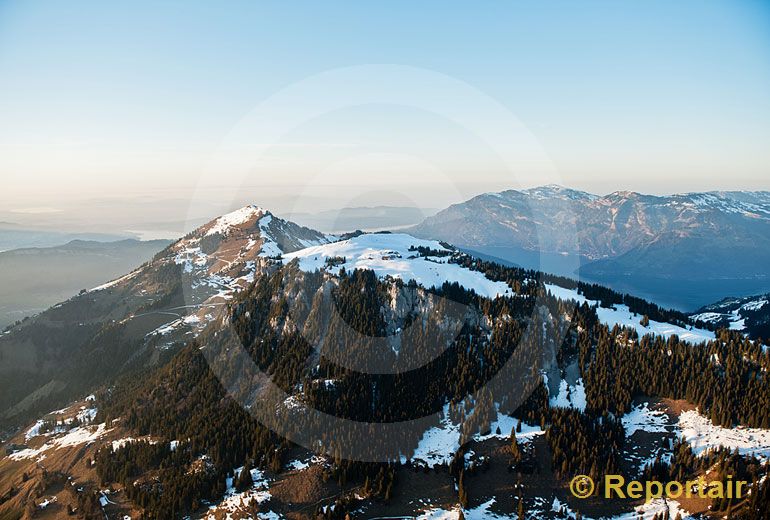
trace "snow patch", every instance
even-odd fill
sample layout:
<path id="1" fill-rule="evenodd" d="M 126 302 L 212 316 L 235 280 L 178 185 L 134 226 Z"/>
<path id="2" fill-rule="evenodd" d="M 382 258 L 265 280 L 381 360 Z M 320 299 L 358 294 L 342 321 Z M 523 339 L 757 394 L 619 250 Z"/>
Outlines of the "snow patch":
<path id="1" fill-rule="evenodd" d="M 585 411 L 587 400 L 582 378 L 579 378 L 574 386 L 568 385 L 567 380 L 561 379 L 558 395 L 549 399 L 549 403 L 551 407 L 573 408 L 581 411 Z"/>
<path id="2" fill-rule="evenodd" d="M 681 434 L 690 445 L 697 456 L 721 446 L 733 450 L 738 450 L 741 455 L 749 455 L 754 456 L 763 461 L 770 459 L 770 429 L 748 428 L 741 426 L 733 428 L 726 428 L 714 425 L 711 420 L 696 411 L 685 411 L 680 415 L 678 424 Z"/>
<path id="3" fill-rule="evenodd" d="M 626 305 L 618 304 L 611 308 L 604 308 L 598 305 L 597 301 L 589 300 L 575 290 L 563 288 L 552 284 L 544 284 L 554 297 L 564 300 L 573 300 L 580 304 L 586 303 L 591 306 L 597 305 L 596 313 L 601 322 L 611 328 L 617 325 L 621 327 L 634 328 L 641 335 L 653 335 L 662 337 L 666 339 L 674 335 L 678 336 L 680 340 L 695 344 L 715 340 L 714 332 L 693 327 L 688 329 L 673 324 L 649 320 L 649 326 L 641 326 L 642 315 L 632 313 Z"/>
<path id="4" fill-rule="evenodd" d="M 210 506 L 208 514 L 205 517 L 206 520 L 216 520 L 218 512 L 225 512 L 227 518 L 231 518 L 231 515 L 241 511 L 243 507 L 248 507 L 253 502 L 257 504 L 262 504 L 270 500 L 271 494 L 269 491 L 269 481 L 265 476 L 263 472 L 257 469 L 252 469 L 250 472 L 254 484 L 252 488 L 243 492 L 237 492 L 234 485 L 235 477 L 229 477 L 226 479 L 227 489 L 223 499 L 220 503 Z M 264 512 L 260 511 L 259 517 L 264 518 L 277 519 L 281 517 L 272 512 Z M 242 467 L 236 469 L 233 474 L 237 476 L 243 469 Z"/>
<path id="5" fill-rule="evenodd" d="M 669 424 L 668 417 L 664 411 L 660 410 L 653 410 L 649 408 L 649 403 L 645 402 L 623 416 L 622 423 L 626 432 L 626 437 L 631 437 L 636 431 L 641 431 L 653 433 L 664 433 L 669 430 L 665 427 Z"/>
<path id="6" fill-rule="evenodd" d="M 439 426 L 433 427 L 424 432 L 413 455 L 411 460 L 422 460 L 430 467 L 443 464 L 449 464 L 460 446 L 461 433 L 459 424 L 453 423 L 450 418 L 449 404 L 443 408 L 443 416 Z M 475 434 L 474 440 L 479 441 L 495 438 L 506 440 L 509 438 L 511 430 L 516 428 L 518 424 L 518 419 L 498 412 L 497 419 L 490 424 L 490 433 L 486 435 Z M 528 444 L 536 437 L 545 433 L 537 426 L 532 426 L 522 423 L 520 432 L 516 432 L 517 442 L 521 445 Z M 402 457 L 402 463 L 406 461 L 406 457 Z M 499 427 L 500 434 L 495 433 Z"/>
<path id="7" fill-rule="evenodd" d="M 39 448 L 27 448 L 10 454 L 9 458 L 16 461 L 39 457 L 45 457 L 44 453 L 49 450 L 82 445 L 92 443 L 109 432 L 104 423 L 94 426 L 83 426 L 72 429 L 62 436 L 47 442 Z"/>

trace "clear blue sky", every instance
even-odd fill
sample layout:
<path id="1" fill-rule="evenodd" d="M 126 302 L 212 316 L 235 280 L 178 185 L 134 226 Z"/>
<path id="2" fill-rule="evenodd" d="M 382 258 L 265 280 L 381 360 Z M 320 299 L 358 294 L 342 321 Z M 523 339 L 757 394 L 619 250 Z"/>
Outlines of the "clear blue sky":
<path id="1" fill-rule="evenodd" d="M 235 126 L 263 101 L 293 84 L 330 70 L 373 64 L 392 64 L 431 71 L 458 81 L 498 102 L 530 131 L 565 184 L 602 193 L 624 188 L 655 193 L 709 189 L 770 189 L 770 3 L 761 1 L 525 2 L 148 2 L 14 1 L 0 1 L 0 171 L 5 199 L 49 191 L 52 197 L 115 190 L 136 193 L 194 185 Z M 515 185 L 496 153 L 463 124 L 417 108 L 373 104 L 347 107 L 309 120 L 281 137 L 283 144 L 253 162 L 252 183 L 287 185 L 323 171 L 337 183 L 365 184 L 390 175 L 419 187 L 428 171 L 439 170 L 459 186 L 462 195 Z M 537 170 L 517 172 L 519 184 L 538 184 Z M 434 206 L 446 201 L 426 193 L 414 202 Z M 342 97 L 357 90 L 355 81 L 339 85 Z M 391 78 L 393 89 L 414 89 L 414 84 L 400 84 L 398 74 Z M 422 85 L 442 97 L 443 85 Z"/>

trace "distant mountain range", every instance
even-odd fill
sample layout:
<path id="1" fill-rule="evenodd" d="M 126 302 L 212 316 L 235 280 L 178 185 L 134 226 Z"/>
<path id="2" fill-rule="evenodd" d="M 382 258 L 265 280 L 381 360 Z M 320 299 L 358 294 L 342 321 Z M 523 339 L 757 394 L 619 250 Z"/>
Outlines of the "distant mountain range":
<path id="1" fill-rule="evenodd" d="M 460 246 L 529 267 L 538 267 L 570 276 L 579 274 L 581 278 L 597 281 L 617 289 L 641 295 L 662 304 L 692 310 L 730 294 L 747 295 L 770 289 L 770 192 L 713 192 L 658 196 L 622 191 L 600 196 L 559 186 L 550 185 L 531 189 L 482 194 L 465 202 L 448 207 L 408 231 L 416 236 L 448 240 Z"/>

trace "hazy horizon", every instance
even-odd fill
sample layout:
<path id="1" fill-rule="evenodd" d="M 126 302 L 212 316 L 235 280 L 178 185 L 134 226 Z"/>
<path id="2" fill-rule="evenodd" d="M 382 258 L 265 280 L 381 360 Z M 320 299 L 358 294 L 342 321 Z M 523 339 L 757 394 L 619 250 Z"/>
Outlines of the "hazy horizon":
<path id="1" fill-rule="evenodd" d="M 378 205 L 439 209 L 483 193 L 555 183 L 601 195 L 623 190 L 659 195 L 694 191 L 770 189 L 770 6 L 759 2 L 653 2 L 623 6 L 597 2 L 470 6 L 424 3 L 405 10 L 375 5 L 332 5 L 235 2 L 226 8 L 187 2 L 111 5 L 89 1 L 76 4 L 13 2 L 0 3 L 0 221 L 87 231 L 159 230 L 173 232 L 251 202 L 285 215 Z"/>
<path id="2" fill-rule="evenodd" d="M 135 195 L 127 194 L 69 200 L 62 199 L 47 201 L 37 198 L 35 206 L 25 205 L 19 201 L 14 204 L 4 204 L 0 211 L 0 225 L 68 233 L 102 233 L 148 240 L 177 238 L 183 234 L 225 213 L 250 204 L 261 206 L 277 215 L 326 232 L 350 231 L 342 218 L 342 224 L 333 225 L 333 215 L 343 210 L 380 207 L 401 209 L 414 208 L 424 218 L 453 204 L 464 202 L 480 194 L 512 189 L 519 190 L 544 186 L 538 184 L 530 186 L 510 186 L 489 190 L 469 190 L 454 193 L 455 198 L 447 197 L 444 203 L 432 193 L 433 197 L 422 199 L 431 204 L 418 204 L 419 197 L 407 197 L 397 192 L 374 192 L 346 199 L 344 195 L 334 196 L 334 187 L 316 196 L 303 196 L 284 188 L 275 188 L 267 194 L 264 187 L 243 187 L 234 199 L 229 190 L 204 190 L 204 198 L 194 203 L 193 190 L 159 190 L 155 194 Z M 560 184 L 564 187 L 603 196 L 619 191 L 633 191 L 646 195 L 664 196 L 685 193 L 679 192 L 652 193 L 622 188 L 608 192 L 598 192 Z M 397 219 L 393 224 L 360 228 L 369 230 L 406 225 Z M 748 191 L 735 189 L 722 191 Z"/>

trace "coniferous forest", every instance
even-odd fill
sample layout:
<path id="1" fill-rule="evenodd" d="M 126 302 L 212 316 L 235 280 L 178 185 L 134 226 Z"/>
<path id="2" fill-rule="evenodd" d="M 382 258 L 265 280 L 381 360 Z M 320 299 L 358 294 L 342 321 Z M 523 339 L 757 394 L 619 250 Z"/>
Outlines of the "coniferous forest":
<path id="1" fill-rule="evenodd" d="M 724 329 L 717 332 L 717 340 L 698 345 L 636 334 L 636 330 L 602 325 L 594 307 L 562 301 L 549 295 L 543 283 L 565 280 L 456 255 L 452 260 L 514 287 L 514 294 L 491 301 L 452 283 L 430 290 L 399 280 L 377 278 L 372 271 L 358 270 L 331 277 L 324 272 L 304 273 L 294 265 L 276 266 L 269 275 L 259 277 L 227 307 L 227 325 L 253 361 L 281 390 L 313 408 L 338 417 L 373 423 L 395 423 L 439 412 L 447 403 L 467 440 L 475 433 L 487 433 L 497 413 L 509 413 L 525 423 L 544 427 L 552 472 L 564 483 L 579 473 L 594 476 L 621 472 L 625 433 L 620 418 L 637 398 L 654 397 L 684 400 L 699 407 L 716 425 L 770 428 L 770 356 L 761 344 Z M 238 372 L 239 366 L 229 366 L 222 325 L 215 323 L 186 345 L 166 365 L 137 377 L 127 377 L 105 392 L 99 420 L 121 419 L 129 430 L 156 439 L 182 439 L 173 452 L 166 443 L 137 442 L 118 449 L 102 448 L 94 462 L 103 483 L 120 482 L 149 519 L 182 517 L 222 498 L 230 478 L 238 487 L 249 487 L 235 468 L 253 468 L 280 473 L 297 447 L 291 440 L 261 425 L 239 402 L 238 394 L 254 392 L 250 384 L 240 389 L 222 387 L 222 371 Z M 757 518 L 755 512 L 769 510 L 766 468 L 730 453 L 695 459 L 687 445 L 676 442 L 670 462 L 658 461 L 646 469 L 646 477 L 683 478 L 716 464 L 725 473 L 733 470 L 755 483 L 749 503 L 729 504 L 734 518 Z M 336 455 L 324 469 L 324 478 L 344 489 L 366 489 L 367 496 L 386 503 L 399 495 L 399 474 L 416 463 L 408 453 L 416 448 L 420 437 L 406 433 L 398 445 L 408 452 L 380 462 L 356 462 Z M 542 370 L 551 362 L 561 367 L 576 362 L 585 387 L 586 410 L 551 408 Z M 421 359 L 422 351 L 451 322 L 453 334 L 447 348 L 429 362 L 396 374 L 363 373 L 347 366 L 350 355 L 372 358 L 385 365 Z M 580 284 L 573 287 L 602 306 L 624 304 L 644 318 L 686 324 L 686 316 L 594 285 Z M 455 479 L 461 502 L 467 500 L 466 471 L 462 450 L 444 470 Z M 401 344 L 398 354 L 380 343 L 394 328 L 409 329 L 415 337 Z M 355 509 L 355 502 L 341 502 L 321 515 L 340 519 Z M 347 439 L 319 434 L 322 450 L 334 454 Z M 290 416 L 292 432 L 317 428 L 301 415 Z M 510 464 L 520 472 L 527 464 L 516 447 Z M 451 313 L 452 305 L 462 305 L 461 313 Z M 212 359 L 223 362 L 213 371 Z M 715 504 L 720 512 L 729 505 Z"/>

